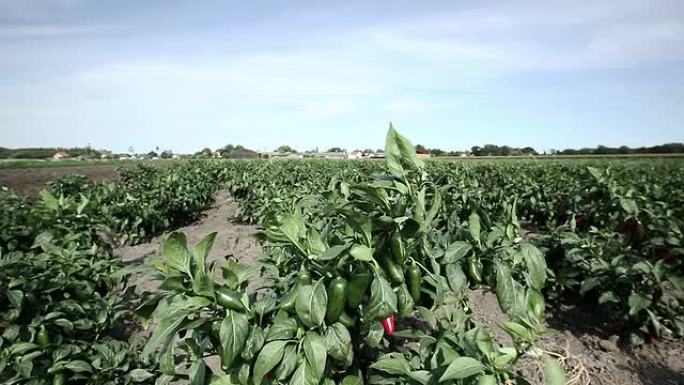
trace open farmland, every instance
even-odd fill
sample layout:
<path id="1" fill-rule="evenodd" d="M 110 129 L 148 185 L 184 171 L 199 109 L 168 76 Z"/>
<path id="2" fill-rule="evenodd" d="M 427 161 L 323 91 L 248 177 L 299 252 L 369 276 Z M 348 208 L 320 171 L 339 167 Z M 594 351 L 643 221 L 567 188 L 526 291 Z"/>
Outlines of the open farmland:
<path id="1" fill-rule="evenodd" d="M 145 165 L 121 171 L 119 178 L 86 178 L 72 176 L 55 180 L 34 198 L 26 198 L 6 189 L 0 191 L 0 332 L 0 382 L 24 384 L 165 384 L 178 380 L 196 384 L 461 384 L 532 383 L 675 384 L 684 382 L 684 251 L 682 247 L 684 159 L 552 160 L 420 161 L 410 143 L 391 129 L 387 138 L 385 162 L 312 160 L 188 162 L 162 168 Z M 239 226 L 246 239 L 258 231 L 258 241 L 239 248 L 240 237 L 215 235 L 222 220 L 225 227 Z M 216 210 L 229 203 L 233 208 L 218 218 Z M 261 257 L 255 262 L 253 252 L 261 248 Z M 224 259 L 216 252 L 236 254 Z"/>

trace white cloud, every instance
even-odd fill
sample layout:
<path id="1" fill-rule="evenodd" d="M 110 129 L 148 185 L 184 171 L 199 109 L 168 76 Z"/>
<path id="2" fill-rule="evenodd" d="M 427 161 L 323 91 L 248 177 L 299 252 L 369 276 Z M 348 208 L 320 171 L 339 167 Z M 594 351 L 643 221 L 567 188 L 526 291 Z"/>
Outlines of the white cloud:
<path id="1" fill-rule="evenodd" d="M 392 113 L 410 113 L 423 111 L 428 109 L 430 106 L 428 103 L 417 101 L 401 100 L 403 101 L 394 101 L 389 103 L 384 106 L 386 110 Z"/>
<path id="2" fill-rule="evenodd" d="M 22 25 L 0 26 L 0 38 L 4 39 L 27 38 L 61 37 L 70 35 L 85 34 L 93 32 L 100 28 L 93 26 L 68 26 L 44 24 L 45 25 Z"/>
<path id="3" fill-rule="evenodd" d="M 353 104 L 348 101 L 341 101 L 328 101 L 310 104 L 305 106 L 304 111 L 309 115 L 313 117 L 332 117 L 348 113 L 353 110 Z"/>

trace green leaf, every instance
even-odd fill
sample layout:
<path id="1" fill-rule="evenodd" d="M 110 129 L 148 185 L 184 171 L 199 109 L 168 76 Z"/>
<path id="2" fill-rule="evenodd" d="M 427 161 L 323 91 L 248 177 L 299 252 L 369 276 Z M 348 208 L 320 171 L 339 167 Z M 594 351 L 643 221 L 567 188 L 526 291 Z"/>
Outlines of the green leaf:
<path id="1" fill-rule="evenodd" d="M 627 214 L 635 216 L 638 214 L 638 208 L 635 200 L 632 199 L 622 198 L 618 201 L 623 209 Z"/>
<path id="2" fill-rule="evenodd" d="M 363 385 L 363 382 L 360 377 L 353 375 L 349 375 L 344 377 L 340 385 Z"/>
<path id="3" fill-rule="evenodd" d="M 308 285 L 302 286 L 298 292 L 295 304 L 295 308 L 297 315 L 306 326 L 311 327 L 321 325 L 324 319 L 326 311 L 328 298 L 323 279 L 321 279 L 313 285 Z"/>
<path id="4" fill-rule="evenodd" d="M 210 298 L 214 298 L 215 294 L 214 287 L 214 281 L 210 276 L 203 272 L 196 274 L 192 281 L 193 288 L 193 292 L 198 295 Z"/>
<path id="5" fill-rule="evenodd" d="M 490 374 L 484 374 L 479 377 L 478 381 L 478 385 L 496 385 L 499 383 L 498 382 L 495 376 Z"/>
<path id="6" fill-rule="evenodd" d="M 371 294 L 366 315 L 370 320 L 383 319 L 392 314 L 397 312 L 397 300 L 396 295 L 388 281 L 384 277 L 376 275 L 371 285 Z"/>
<path id="7" fill-rule="evenodd" d="M 457 241 L 449 245 L 445 251 L 444 256 L 444 263 L 448 264 L 460 261 L 462 259 L 471 251 L 472 247 L 468 242 Z"/>
<path id="8" fill-rule="evenodd" d="M 638 293 L 632 293 L 628 300 L 629 307 L 630 305 L 629 315 L 634 315 L 648 307 L 650 303 L 649 299 Z"/>
<path id="9" fill-rule="evenodd" d="M 221 356 L 222 366 L 231 368 L 234 361 L 241 353 L 244 347 L 249 334 L 249 323 L 246 315 L 233 311 L 229 310 L 221 323 L 219 331 L 219 337 L 221 345 Z"/>
<path id="10" fill-rule="evenodd" d="M 58 199 L 51 193 L 47 190 L 44 189 L 40 191 L 39 196 L 40 194 L 42 204 L 44 205 L 51 210 L 58 210 L 60 205 L 60 203 Z"/>
<path id="11" fill-rule="evenodd" d="M 155 327 L 152 335 L 145 346 L 142 354 L 146 356 L 150 355 L 160 345 L 166 345 L 173 337 L 187 316 L 191 313 L 210 304 L 208 299 L 201 297 L 192 297 L 184 299 L 178 300 L 169 304 L 161 303 L 154 316 L 159 317 L 159 324 Z"/>
<path id="12" fill-rule="evenodd" d="M 427 324 L 431 329 L 436 330 L 437 328 L 437 318 L 434 312 L 431 310 L 424 307 L 423 307 L 418 306 L 417 309 L 418 310 L 421 317 Z"/>
<path id="13" fill-rule="evenodd" d="M 529 330 L 524 326 L 518 323 L 510 321 L 501 323 L 502 328 L 510 335 L 515 339 L 520 339 L 524 341 L 528 341 L 531 340 L 531 334 Z"/>
<path id="14" fill-rule="evenodd" d="M 208 256 L 215 241 L 216 235 L 217 237 L 217 232 L 212 232 L 207 235 L 195 246 L 194 253 L 195 261 L 194 259 L 196 272 L 200 272 L 204 275 L 205 271 L 205 267 L 206 259 Z"/>
<path id="15" fill-rule="evenodd" d="M 543 363 L 544 361 L 544 374 L 545 380 L 547 385 L 566 385 L 566 377 L 564 369 L 557 363 L 557 361 L 548 356 L 544 356 Z"/>
<path id="16" fill-rule="evenodd" d="M 294 374 L 293 374 L 289 383 L 291 385 L 317 385 L 321 379 L 317 379 L 313 374 L 312 368 L 307 360 L 301 360 L 299 365 L 297 369 Z"/>
<path id="17" fill-rule="evenodd" d="M 481 362 L 471 357 L 458 357 L 451 362 L 439 380 L 440 383 L 443 382 L 456 379 L 463 379 L 472 376 L 481 372 L 484 368 Z"/>
<path id="18" fill-rule="evenodd" d="M 326 360 L 327 354 L 325 339 L 317 333 L 312 331 L 307 331 L 303 340 L 303 346 L 306 359 L 312 370 L 312 376 L 319 381 L 323 378 L 327 359 Z"/>
<path id="19" fill-rule="evenodd" d="M 526 264 L 529 282 L 530 286 L 540 291 L 543 289 L 546 279 L 546 265 L 544 257 L 541 251 L 535 246 L 529 243 L 524 243 L 520 245 L 521 249 L 520 251 Z"/>
<path id="20" fill-rule="evenodd" d="M 347 249 L 347 245 L 336 245 L 338 246 L 333 246 L 327 249 L 320 255 L 318 259 L 321 260 L 332 260 L 336 258 L 343 252 Z"/>
<path id="21" fill-rule="evenodd" d="M 259 327 L 255 325 L 250 328 L 250 333 L 247 339 L 243 350 L 241 356 L 247 360 L 252 360 L 252 358 L 256 356 L 261 349 L 265 341 L 266 334 L 265 334 L 264 330 Z"/>
<path id="22" fill-rule="evenodd" d="M 276 321 L 268 330 L 266 338 L 266 341 L 279 340 L 292 339 L 295 335 L 297 331 L 298 327 L 296 319 L 290 318 L 284 318 Z"/>
<path id="23" fill-rule="evenodd" d="M 580 289 L 580 294 L 583 295 L 597 287 L 602 284 L 603 277 L 590 277 L 582 281 Z"/>
<path id="24" fill-rule="evenodd" d="M 373 261 L 373 249 L 367 246 L 363 245 L 355 245 L 350 248 L 349 254 L 354 258 L 359 261 Z"/>
<path id="25" fill-rule="evenodd" d="M 615 295 L 613 291 L 607 291 L 602 293 L 599 297 L 598 302 L 599 304 L 612 303 L 618 303 L 620 302 L 619 298 Z"/>
<path id="26" fill-rule="evenodd" d="M 66 364 L 64 367 L 76 373 L 88 372 L 92 374 L 93 370 L 91 366 L 88 362 L 81 360 L 73 360 Z"/>
<path id="27" fill-rule="evenodd" d="M 292 344 L 288 344 L 285 348 L 282 360 L 275 371 L 275 378 L 280 381 L 284 381 L 294 372 L 297 367 L 299 357 L 297 353 L 296 346 Z"/>
<path id="28" fill-rule="evenodd" d="M 432 380 L 432 375 L 429 371 L 425 370 L 420 370 L 416 371 L 413 371 L 408 374 L 409 377 L 422 385 L 429 385 Z"/>
<path id="29" fill-rule="evenodd" d="M 540 320 L 543 319 L 545 308 L 545 303 L 543 295 L 538 291 L 534 289 L 530 288 L 527 292 L 527 303 L 528 309 L 534 317 Z"/>
<path id="30" fill-rule="evenodd" d="M 284 352 L 284 348 L 288 341 L 272 341 L 265 345 L 257 357 L 254 365 L 253 378 L 254 385 L 259 385 L 262 383 L 264 376 L 268 373 L 281 361 Z"/>
<path id="31" fill-rule="evenodd" d="M 446 265 L 446 273 L 448 282 L 450 287 L 453 292 L 458 293 L 464 288 L 467 282 L 467 278 L 461 267 L 459 263 L 451 263 Z"/>
<path id="32" fill-rule="evenodd" d="M 508 266 L 501 263 L 496 263 L 496 291 L 497 299 L 501 308 L 504 312 L 509 313 L 514 309 L 516 302 L 515 296 L 516 294 L 514 286 L 514 282 Z"/>
<path id="33" fill-rule="evenodd" d="M 32 343 L 25 342 L 22 342 L 11 345 L 9 349 L 9 354 L 12 355 L 21 355 L 23 354 L 39 347 L 39 345 Z"/>
<path id="34" fill-rule="evenodd" d="M 398 353 L 389 353 L 379 357 L 376 362 L 371 365 L 370 367 L 376 370 L 383 371 L 395 375 L 408 375 L 411 371 L 408 361 L 402 354 Z"/>
<path id="35" fill-rule="evenodd" d="M 398 178 L 404 178 L 407 171 L 418 170 L 422 169 L 423 163 L 417 156 L 415 149 L 411 143 L 405 138 L 396 132 L 391 123 L 387 134 L 385 146 L 386 165 L 390 174 Z"/>
<path id="36" fill-rule="evenodd" d="M 206 367 L 205 362 L 201 359 L 193 362 L 188 371 L 189 379 L 188 385 L 204 385 L 205 383 L 206 371 Z"/>
<path id="37" fill-rule="evenodd" d="M 675 276 L 673 275 L 668 277 L 668 280 L 679 290 L 684 290 L 684 276 Z"/>
<path id="38" fill-rule="evenodd" d="M 154 374 L 147 371 L 148 370 L 140 369 L 135 369 L 128 373 L 130 377 L 133 382 L 143 382 L 152 377 L 154 377 Z"/>
<path id="39" fill-rule="evenodd" d="M 175 270 L 186 274 L 192 278 L 192 273 L 190 267 L 189 253 L 187 247 L 187 242 L 186 235 L 181 232 L 173 232 L 168 237 L 164 243 L 162 252 L 166 259 L 166 264 Z"/>
<path id="40" fill-rule="evenodd" d="M 325 340 L 327 353 L 334 359 L 340 362 L 345 362 L 352 345 L 351 335 L 346 327 L 340 323 L 335 323 L 326 330 Z"/>

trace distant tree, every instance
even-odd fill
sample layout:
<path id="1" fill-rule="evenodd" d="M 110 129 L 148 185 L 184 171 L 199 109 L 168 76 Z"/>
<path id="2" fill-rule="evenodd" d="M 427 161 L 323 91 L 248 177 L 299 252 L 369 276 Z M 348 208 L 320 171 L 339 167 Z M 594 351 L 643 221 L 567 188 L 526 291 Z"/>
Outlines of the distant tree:
<path id="1" fill-rule="evenodd" d="M 419 153 L 428 153 L 428 151 L 426 147 L 421 144 L 417 144 L 415 147 L 416 152 Z"/>
<path id="2" fill-rule="evenodd" d="M 221 156 L 227 155 L 236 151 L 240 151 L 245 150 L 245 147 L 241 145 L 236 145 L 228 144 L 217 150 L 223 155 Z"/>
<path id="3" fill-rule="evenodd" d="M 297 151 L 291 147 L 287 145 L 280 145 L 276 150 L 276 152 L 283 153 L 296 153 Z"/>
<path id="4" fill-rule="evenodd" d="M 338 153 L 345 152 L 345 150 L 339 147 L 333 147 L 327 150 L 329 151 L 326 152 L 334 153 Z"/>
<path id="5" fill-rule="evenodd" d="M 153 151 L 151 151 L 147 154 L 148 156 L 153 158 L 158 157 L 158 156 L 157 152 Z"/>
<path id="6" fill-rule="evenodd" d="M 435 149 L 429 149 L 428 153 L 429 152 L 432 156 L 443 156 L 447 153 L 445 151 L 437 148 L 433 148 Z"/>
<path id="7" fill-rule="evenodd" d="M 173 157 L 173 152 L 170 150 L 165 150 L 161 153 L 160 157 L 163 159 L 169 159 Z"/>
<path id="8" fill-rule="evenodd" d="M 134 153 L 134 149 L 133 146 L 129 146 L 128 151 L 129 154 L 133 154 Z"/>
<path id="9" fill-rule="evenodd" d="M 199 158 L 206 158 L 211 157 L 213 153 L 211 149 L 207 147 L 206 147 L 203 149 L 193 154 L 194 157 Z"/>
<path id="10" fill-rule="evenodd" d="M 521 150 L 521 151 L 523 154 L 530 155 L 538 155 L 538 153 L 534 148 L 530 147 L 526 147 Z"/>

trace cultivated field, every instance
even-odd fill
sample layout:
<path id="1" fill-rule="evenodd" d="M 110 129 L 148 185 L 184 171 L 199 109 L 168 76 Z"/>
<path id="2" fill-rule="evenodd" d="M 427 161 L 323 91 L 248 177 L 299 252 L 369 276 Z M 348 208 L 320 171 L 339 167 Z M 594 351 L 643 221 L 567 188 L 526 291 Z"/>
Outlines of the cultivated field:
<path id="1" fill-rule="evenodd" d="M 0 383 L 106 384 L 187 382 L 197 384 L 525 384 L 684 384 L 684 252 L 682 248 L 684 159 L 590 159 L 457 161 L 422 162 L 406 139 L 389 130 L 385 162 L 307 160 L 263 161 L 181 162 L 162 167 L 145 165 L 116 172 L 112 167 L 0 171 L 0 181 L 28 197 L 0 190 L 0 332 Z M 47 190 L 35 191 L 50 180 Z"/>

